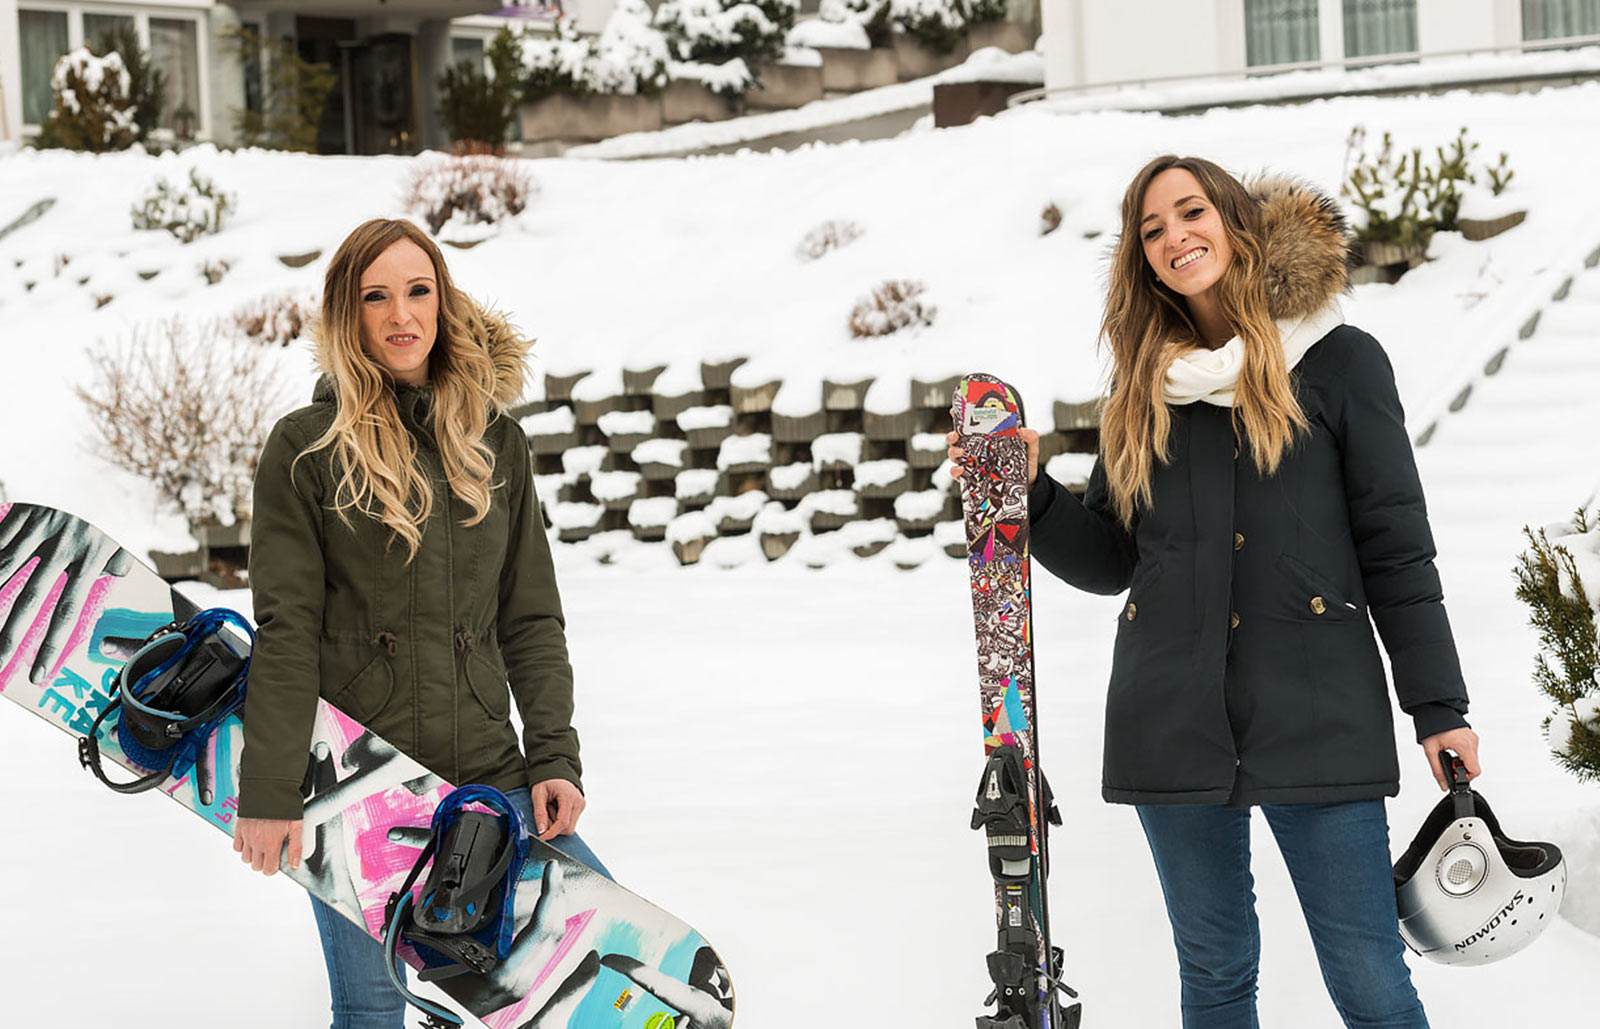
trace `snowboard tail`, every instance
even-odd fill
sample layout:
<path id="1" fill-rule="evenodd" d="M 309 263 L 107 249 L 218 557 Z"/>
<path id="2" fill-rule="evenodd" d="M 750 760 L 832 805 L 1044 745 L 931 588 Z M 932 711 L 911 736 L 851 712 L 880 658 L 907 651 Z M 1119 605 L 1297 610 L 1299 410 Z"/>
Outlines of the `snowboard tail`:
<path id="1" fill-rule="evenodd" d="M 513 940 L 509 956 L 489 975 L 461 974 L 436 984 L 460 1006 L 494 1029 L 730 1029 L 734 1007 L 731 978 L 709 943 L 688 925 L 538 839 L 532 839 L 515 895 Z M 32 504 L 0 505 L 0 695 L 74 737 L 87 737 L 110 706 L 112 682 L 140 643 L 161 627 L 190 619 L 199 608 L 91 524 L 60 511 Z M 377 938 L 385 925 L 385 907 L 425 847 L 434 810 L 452 786 L 325 701 L 319 701 L 304 783 L 304 856 L 299 869 L 281 868 L 288 877 Z M 237 812 L 242 723 L 232 713 L 209 736 L 188 774 L 161 780 L 155 788 L 230 836 Z M 122 750 L 110 716 L 101 728 L 97 749 L 104 760 L 134 774 L 148 774 Z M 423 966 L 414 949 L 401 944 L 399 955 L 415 969 Z M 38 660 L 46 664 L 36 684 L 30 670 Z"/>
<path id="2" fill-rule="evenodd" d="M 1019 432 L 1023 424 L 1023 403 L 1015 389 L 993 376 L 973 374 L 960 381 L 952 410 L 963 458 L 962 498 L 978 659 L 980 714 L 986 758 L 970 827 L 984 830 L 996 901 L 997 947 L 986 959 L 994 990 L 986 1002 L 998 1005 L 995 1015 L 977 1017 L 977 1029 L 1075 1029 L 1081 1017 L 1080 1004 L 1062 1002 L 1061 995 L 1077 996 L 1061 982 L 1062 952 L 1051 944 L 1046 883 L 1048 872 L 1048 826 L 1061 823 L 1039 764 L 1035 703 L 1029 543 L 1027 447 Z"/>

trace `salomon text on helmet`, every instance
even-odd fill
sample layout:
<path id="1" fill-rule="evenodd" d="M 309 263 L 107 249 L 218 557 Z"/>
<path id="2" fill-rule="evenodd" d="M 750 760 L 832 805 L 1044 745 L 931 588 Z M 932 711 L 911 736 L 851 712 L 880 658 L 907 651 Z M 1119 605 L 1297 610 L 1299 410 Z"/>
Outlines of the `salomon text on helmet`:
<path id="1" fill-rule="evenodd" d="M 1440 761 L 1452 782 L 1451 794 L 1436 806 L 1407 850 L 1393 867 L 1401 935 L 1412 951 L 1442 964 L 1477 965 L 1500 960 L 1526 947 L 1552 920 L 1564 895 L 1566 872 L 1560 849 L 1551 843 L 1514 841 L 1506 836 L 1484 798 L 1470 789 L 1461 760 L 1446 751 Z"/>

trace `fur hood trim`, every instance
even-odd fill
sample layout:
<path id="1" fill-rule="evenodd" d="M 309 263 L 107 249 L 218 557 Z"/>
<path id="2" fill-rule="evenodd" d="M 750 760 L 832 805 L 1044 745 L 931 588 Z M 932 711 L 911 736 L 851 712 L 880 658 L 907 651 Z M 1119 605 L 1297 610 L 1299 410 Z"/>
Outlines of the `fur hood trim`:
<path id="1" fill-rule="evenodd" d="M 1246 189 L 1259 205 L 1263 220 L 1266 292 L 1270 317 L 1278 320 L 1304 318 L 1320 310 L 1339 295 L 1349 293 L 1350 236 L 1344 213 L 1335 199 L 1309 183 L 1289 176 L 1262 174 L 1245 183 Z"/>
<path id="2" fill-rule="evenodd" d="M 533 346 L 533 341 L 523 336 L 512 324 L 504 313 L 486 307 L 469 297 L 467 322 L 469 332 L 487 351 L 493 363 L 494 377 L 492 399 L 497 409 L 504 412 L 526 392 L 527 358 Z M 336 396 L 332 372 L 331 353 L 314 323 L 309 334 L 314 341 L 315 362 L 322 373 L 316 385 L 313 396 L 313 402 L 332 402 Z"/>

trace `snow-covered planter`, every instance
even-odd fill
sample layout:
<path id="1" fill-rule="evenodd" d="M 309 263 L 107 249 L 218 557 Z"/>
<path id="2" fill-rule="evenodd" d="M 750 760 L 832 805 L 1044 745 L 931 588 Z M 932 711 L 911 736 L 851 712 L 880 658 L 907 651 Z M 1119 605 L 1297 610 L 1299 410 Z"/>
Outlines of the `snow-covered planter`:
<path id="1" fill-rule="evenodd" d="M 913 570 L 936 556 L 938 549 L 931 537 L 925 536 L 916 538 L 898 537 L 884 550 L 884 559 L 891 561 L 900 570 Z"/>
<path id="2" fill-rule="evenodd" d="M 165 178 L 158 179 L 140 203 L 133 208 L 131 214 L 133 227 L 137 230 L 166 230 L 183 243 L 190 243 L 204 235 L 217 233 L 221 230 L 225 216 L 236 207 L 236 199 L 234 195 L 219 190 L 213 181 L 200 174 L 199 169 L 191 167 L 187 187 L 175 184 Z"/>
<path id="3" fill-rule="evenodd" d="M 753 522 L 768 502 L 767 494 L 759 490 L 752 490 L 732 497 L 716 497 L 706 509 L 706 514 L 713 520 L 719 533 L 727 536 L 751 531 Z"/>
<path id="4" fill-rule="evenodd" d="M 855 25 L 861 27 L 871 47 L 888 47 L 893 30 L 891 6 L 889 0 L 821 0 L 818 13 L 820 20 L 825 23 Z"/>
<path id="5" fill-rule="evenodd" d="M 420 159 L 408 183 L 405 203 L 409 211 L 426 223 L 431 234 L 446 241 L 460 244 L 480 241 L 498 231 L 500 225 L 522 213 L 538 190 L 532 176 L 514 161 L 487 155 L 466 156 L 429 156 Z"/>
<path id="6" fill-rule="evenodd" d="M 663 121 L 668 124 L 679 124 L 692 121 L 719 121 L 742 114 L 745 107 L 744 94 L 756 81 L 743 58 L 735 58 L 719 65 L 683 62 L 669 62 L 670 82 L 661 94 Z"/>
<path id="7" fill-rule="evenodd" d="M 558 502 L 547 507 L 552 526 L 556 529 L 560 542 L 577 542 L 588 538 L 598 531 L 606 509 L 603 505 L 595 503 L 569 502 Z"/>
<path id="8" fill-rule="evenodd" d="M 857 92 L 892 85 L 899 81 L 899 68 L 892 49 L 874 47 L 866 50 L 843 48 L 815 48 L 823 57 L 822 82 L 825 92 Z"/>
<path id="9" fill-rule="evenodd" d="M 898 458 L 862 462 L 856 465 L 854 471 L 854 484 L 856 491 L 866 498 L 891 498 L 899 495 L 909 486 L 910 472 L 908 463 Z"/>
<path id="10" fill-rule="evenodd" d="M 1500 234 L 1522 223 L 1527 215 L 1526 194 L 1519 190 L 1503 189 L 1497 194 L 1489 183 L 1480 183 L 1463 188 L 1457 218 L 1458 227 L 1464 237 L 1471 241 L 1482 241 Z"/>
<path id="11" fill-rule="evenodd" d="M 849 328 L 852 335 L 858 338 L 881 337 L 910 327 L 932 325 L 937 309 L 920 298 L 926 289 L 922 283 L 910 280 L 888 280 L 876 287 L 870 295 L 858 300 L 849 318 Z"/>
<path id="12" fill-rule="evenodd" d="M 770 433 L 752 433 L 744 436 L 729 436 L 721 441 L 716 463 L 718 470 L 734 474 L 765 473 L 771 466 L 772 462 Z"/>
<path id="13" fill-rule="evenodd" d="M 967 544 L 964 523 L 958 520 L 940 522 L 935 525 L 932 536 L 935 545 L 951 557 L 963 559 L 967 558 Z"/>
<path id="14" fill-rule="evenodd" d="M 635 537 L 646 542 L 657 542 L 664 539 L 667 527 L 678 514 L 677 502 L 672 496 L 635 499 L 629 507 L 627 516 L 630 528 Z"/>
<path id="15" fill-rule="evenodd" d="M 637 471 L 595 471 L 590 474 L 590 488 L 595 499 L 605 505 L 608 510 L 627 510 L 634 501 L 640 498 L 643 488 L 643 478 Z"/>
<path id="16" fill-rule="evenodd" d="M 41 129 L 41 136 L 51 144 L 71 149 L 102 152 L 126 149 L 139 138 L 140 128 L 136 120 L 138 100 L 134 95 L 132 78 L 122 56 L 114 51 L 98 58 L 85 47 L 80 47 L 60 57 L 55 65 L 50 84 L 55 102 Z"/>
<path id="17" fill-rule="evenodd" d="M 685 509 L 697 509 L 705 507 L 715 496 L 721 474 L 714 469 L 687 469 L 677 474 L 675 481 L 675 497 Z"/>
<path id="18" fill-rule="evenodd" d="M 856 20 L 834 21 L 815 19 L 797 24 L 787 35 L 787 44 L 794 47 L 867 50 L 871 48 L 872 44 L 863 25 Z"/>
<path id="19" fill-rule="evenodd" d="M 790 47 L 779 61 L 752 61 L 749 66 L 756 83 L 743 95 L 747 108 L 764 109 L 792 109 L 824 98 L 822 55 L 815 50 Z"/>
<path id="20" fill-rule="evenodd" d="M 652 481 L 672 479 L 683 469 L 688 444 L 685 440 L 667 439 L 651 439 L 638 444 L 629 455 L 646 479 Z"/>
<path id="21" fill-rule="evenodd" d="M 780 500 L 795 501 L 816 490 L 820 484 L 817 471 L 810 462 L 798 462 L 771 468 L 767 476 L 768 494 Z"/>
<path id="22" fill-rule="evenodd" d="M 880 552 L 897 538 L 898 530 L 894 521 L 889 519 L 870 519 L 872 520 L 853 521 L 841 527 L 838 532 L 839 545 L 847 547 L 858 557 L 870 557 Z"/>
<path id="23" fill-rule="evenodd" d="M 837 490 L 824 490 L 812 493 L 802 499 L 797 509 L 803 516 L 809 517 L 812 531 L 819 532 L 837 529 L 859 518 L 859 504 L 857 496 L 850 490 L 841 489 Z"/>
<path id="24" fill-rule="evenodd" d="M 706 546 L 717 535 L 714 521 L 704 511 L 693 511 L 679 516 L 669 523 L 665 531 L 665 536 L 680 564 L 689 565 L 699 561 Z"/>
<path id="25" fill-rule="evenodd" d="M 943 517 L 948 505 L 948 495 L 937 490 L 929 489 L 920 491 L 905 492 L 895 497 L 893 507 L 897 524 L 903 533 L 924 533 L 930 531 Z"/>
<path id="26" fill-rule="evenodd" d="M 763 552 L 769 561 L 776 560 L 788 552 L 800 538 L 805 529 L 805 518 L 798 512 L 785 509 L 782 503 L 772 502 L 764 506 L 752 522 L 752 529 L 757 535 Z"/>
<path id="27" fill-rule="evenodd" d="M 862 433 L 852 432 L 819 434 L 811 443 L 813 463 L 817 471 L 843 470 L 852 469 L 860 463 L 864 439 Z"/>
<path id="28" fill-rule="evenodd" d="M 530 447 L 534 455 L 560 454 L 577 445 L 579 438 L 576 418 L 571 406 L 562 405 L 549 411 L 528 415 L 521 419 L 519 423 L 529 441 Z"/>
<path id="29" fill-rule="evenodd" d="M 695 448 L 719 447 L 723 440 L 732 434 L 733 411 L 731 405 L 693 406 L 681 412 L 676 419 L 678 425 L 684 432 L 690 447 Z"/>

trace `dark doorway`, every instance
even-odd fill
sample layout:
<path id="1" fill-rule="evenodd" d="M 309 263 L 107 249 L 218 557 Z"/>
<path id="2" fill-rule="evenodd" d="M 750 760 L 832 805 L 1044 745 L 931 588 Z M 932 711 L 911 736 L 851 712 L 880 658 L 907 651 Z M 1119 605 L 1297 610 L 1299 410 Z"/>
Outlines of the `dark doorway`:
<path id="1" fill-rule="evenodd" d="M 326 64 L 332 68 L 337 78 L 324 109 L 317 133 L 316 152 L 320 154 L 343 154 L 355 151 L 347 145 L 345 122 L 345 105 L 348 86 L 339 43 L 348 43 L 356 38 L 355 20 L 306 17 L 296 17 L 295 29 L 298 54 L 305 61 Z"/>
<path id="2" fill-rule="evenodd" d="M 421 143 L 416 106 L 415 37 L 397 33 L 374 36 L 348 49 L 351 90 L 351 122 L 355 139 L 354 152 L 360 154 L 413 154 L 419 152 Z"/>

